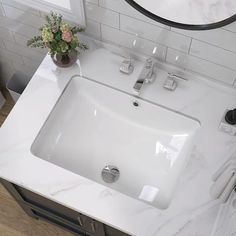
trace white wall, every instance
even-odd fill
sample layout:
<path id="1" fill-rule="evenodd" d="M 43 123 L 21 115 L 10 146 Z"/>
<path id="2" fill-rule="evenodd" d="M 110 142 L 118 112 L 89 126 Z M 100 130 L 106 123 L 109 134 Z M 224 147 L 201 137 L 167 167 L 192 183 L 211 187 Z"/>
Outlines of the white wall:
<path id="1" fill-rule="evenodd" d="M 175 64 L 177 55 L 180 59 L 177 63 L 178 66 L 183 66 L 188 69 L 219 81 L 232 85 L 236 85 L 236 22 L 230 25 L 220 29 L 205 31 L 188 31 L 171 28 L 151 20 L 141 14 L 132 8 L 123 0 L 86 0 L 87 29 L 86 33 L 91 36 L 101 40 L 132 49 L 151 56 L 154 47 L 157 47 L 157 52 L 155 56 L 169 63 Z M 1 79 L 5 81 L 9 78 L 14 71 L 19 70 L 31 76 L 46 53 L 39 50 L 28 49 L 25 45 L 26 40 L 33 35 L 42 24 L 44 20 L 42 17 L 43 13 L 36 11 L 15 3 L 13 0 L 0 0 L 0 63 Z M 133 41 L 137 41 L 134 48 Z"/>

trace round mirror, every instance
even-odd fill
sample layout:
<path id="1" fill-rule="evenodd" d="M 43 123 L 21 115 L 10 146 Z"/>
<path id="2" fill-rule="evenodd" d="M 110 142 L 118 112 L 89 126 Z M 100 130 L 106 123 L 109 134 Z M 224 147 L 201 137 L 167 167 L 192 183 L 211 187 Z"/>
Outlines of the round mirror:
<path id="1" fill-rule="evenodd" d="M 142 13 L 152 19 L 169 26 L 185 29 L 194 30 L 204 30 L 216 28 L 221 27 L 230 23 L 236 20 L 236 0 L 126 0 L 129 4 Z"/>

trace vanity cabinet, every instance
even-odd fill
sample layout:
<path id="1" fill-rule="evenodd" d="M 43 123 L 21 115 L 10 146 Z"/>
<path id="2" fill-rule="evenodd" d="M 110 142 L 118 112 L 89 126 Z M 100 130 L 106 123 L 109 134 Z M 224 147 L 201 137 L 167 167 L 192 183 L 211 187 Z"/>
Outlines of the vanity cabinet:
<path id="1" fill-rule="evenodd" d="M 39 195 L 17 185 L 11 183 L 5 180 L 1 179 L 1 182 L 3 185 L 14 198 L 27 214 L 34 218 L 38 219 L 42 219 L 59 226 L 77 235 L 82 236 L 130 236 L 126 234 L 104 224 L 85 215 L 73 210 Z"/>

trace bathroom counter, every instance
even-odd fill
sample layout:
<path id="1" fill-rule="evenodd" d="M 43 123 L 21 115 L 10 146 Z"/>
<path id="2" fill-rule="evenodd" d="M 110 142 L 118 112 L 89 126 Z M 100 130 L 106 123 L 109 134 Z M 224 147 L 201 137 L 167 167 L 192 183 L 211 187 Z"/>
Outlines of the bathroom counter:
<path id="1" fill-rule="evenodd" d="M 41 128 L 71 77 L 76 74 L 80 74 L 129 93 L 133 93 L 133 86 L 142 68 L 144 62 L 136 61 L 135 70 L 132 75 L 128 76 L 120 73 L 118 68 L 123 58 L 102 48 L 90 50 L 82 55 L 80 61 L 82 70 L 76 65 L 68 69 L 59 69 L 52 62 L 49 56 L 45 58 L 0 130 L 0 177 L 93 218 L 129 234 L 139 236 L 188 236 L 192 235 L 205 236 L 210 234 L 219 206 L 218 201 L 213 201 L 209 195 L 209 189 L 212 183 L 211 176 L 219 166 L 236 152 L 236 138 L 218 131 L 219 123 L 226 108 L 230 109 L 236 107 L 236 89 L 217 84 L 203 79 L 196 75 L 190 77 L 188 81 L 179 81 L 178 87 L 175 92 L 170 92 L 162 88 L 163 82 L 167 75 L 167 71 L 159 69 L 156 81 L 150 85 L 146 85 L 141 93 L 141 97 L 195 118 L 201 122 L 201 128 L 195 140 L 195 145 L 187 166 L 181 176 L 171 204 L 167 210 L 161 210 L 112 190 L 36 157 L 30 151 L 32 144 Z"/>

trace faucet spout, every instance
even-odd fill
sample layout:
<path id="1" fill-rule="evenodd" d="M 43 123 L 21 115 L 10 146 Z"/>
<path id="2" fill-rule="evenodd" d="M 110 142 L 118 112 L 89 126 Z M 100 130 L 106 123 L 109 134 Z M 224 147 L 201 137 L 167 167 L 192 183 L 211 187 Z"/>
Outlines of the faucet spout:
<path id="1" fill-rule="evenodd" d="M 151 58 L 147 59 L 143 68 L 138 78 L 133 87 L 134 91 L 137 95 L 139 95 L 144 85 L 144 84 L 153 82 L 155 78 L 155 64 Z"/>
<path id="2" fill-rule="evenodd" d="M 143 79 L 139 78 L 136 82 L 133 88 L 134 90 L 137 94 L 138 95 L 139 95 L 144 84 L 145 83 L 145 79 Z"/>

